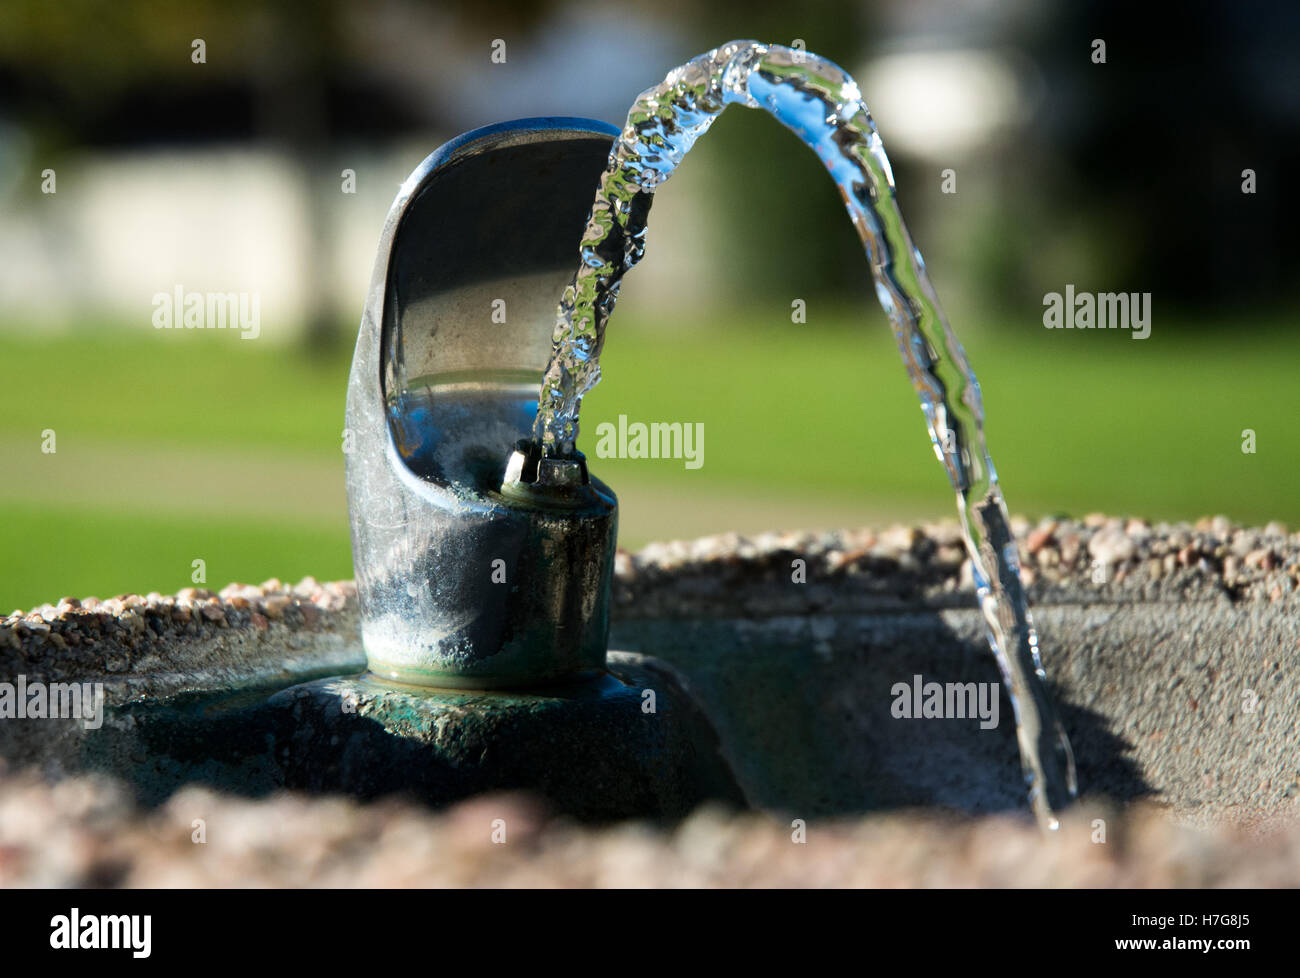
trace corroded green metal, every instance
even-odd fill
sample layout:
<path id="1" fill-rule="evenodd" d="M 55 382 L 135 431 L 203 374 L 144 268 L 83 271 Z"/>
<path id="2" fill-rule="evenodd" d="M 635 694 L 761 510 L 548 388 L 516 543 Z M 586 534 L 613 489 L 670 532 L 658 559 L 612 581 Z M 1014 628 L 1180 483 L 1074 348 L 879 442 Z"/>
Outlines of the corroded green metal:
<path id="1" fill-rule="evenodd" d="M 131 783 L 145 803 L 159 803 L 184 783 L 199 781 L 225 790 L 257 795 L 284 788 L 369 798 L 401 793 L 437 808 L 484 792 L 525 791 L 542 798 L 553 811 L 586 820 L 649 816 L 676 819 L 709 799 L 742 808 L 747 802 L 720 753 L 713 729 L 668 666 L 644 656 L 615 652 L 608 673 L 529 692 L 450 690 L 395 684 L 367 675 L 319 679 L 279 690 L 220 691 L 131 704 L 115 710 L 103 729 L 81 739 L 81 758 L 67 766 L 111 773 Z"/>

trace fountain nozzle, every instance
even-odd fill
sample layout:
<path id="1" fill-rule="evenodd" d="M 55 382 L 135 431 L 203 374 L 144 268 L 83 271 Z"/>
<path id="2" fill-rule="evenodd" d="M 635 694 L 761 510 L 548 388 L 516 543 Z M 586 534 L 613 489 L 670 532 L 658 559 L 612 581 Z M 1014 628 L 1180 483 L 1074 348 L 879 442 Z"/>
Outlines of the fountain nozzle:
<path id="1" fill-rule="evenodd" d="M 536 442 L 530 439 L 520 439 L 508 460 L 502 489 L 503 493 L 527 486 L 545 490 L 564 490 L 588 485 L 590 480 L 585 457 L 580 451 L 565 457 L 547 457 Z"/>

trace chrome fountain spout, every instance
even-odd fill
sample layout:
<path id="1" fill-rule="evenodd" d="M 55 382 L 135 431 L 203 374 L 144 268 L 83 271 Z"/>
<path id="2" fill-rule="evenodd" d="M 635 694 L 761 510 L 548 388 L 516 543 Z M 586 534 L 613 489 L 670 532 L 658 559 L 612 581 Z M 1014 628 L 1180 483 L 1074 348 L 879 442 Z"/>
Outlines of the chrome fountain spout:
<path id="1" fill-rule="evenodd" d="M 550 355 L 555 305 L 569 279 L 591 200 L 618 130 L 594 120 L 544 117 L 497 124 L 462 135 L 431 154 L 403 184 L 385 222 L 350 375 L 344 437 L 351 532 L 364 647 L 370 671 L 384 680 L 420 686 L 471 689 L 527 688 L 598 673 L 605 664 L 617 522 L 616 495 L 588 473 L 584 459 L 548 460 L 530 443 L 541 377 Z"/>

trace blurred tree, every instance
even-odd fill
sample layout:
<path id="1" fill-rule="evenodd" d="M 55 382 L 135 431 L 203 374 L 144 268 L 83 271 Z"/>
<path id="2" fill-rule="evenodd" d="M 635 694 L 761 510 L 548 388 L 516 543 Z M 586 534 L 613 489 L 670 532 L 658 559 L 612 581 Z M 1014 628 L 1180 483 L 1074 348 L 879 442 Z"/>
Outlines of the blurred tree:
<path id="1" fill-rule="evenodd" d="M 305 198 L 306 236 L 304 338 L 309 349 L 320 349 L 338 338 L 337 319 L 323 287 L 328 251 L 320 195 L 338 190 L 326 167 L 333 133 L 329 101 L 332 82 L 346 71 L 342 3 L 307 0 L 193 0 L 181 6 L 159 0 L 69 0 L 55 4 L 34 0 L 7 0 L 0 13 L 0 78 L 12 81 L 3 109 L 28 126 L 47 151 L 77 145 L 260 139 L 277 148 L 295 170 Z"/>
<path id="2" fill-rule="evenodd" d="M 739 0 L 662 0 L 655 13 L 682 32 L 682 60 L 737 37 L 804 45 L 854 71 L 906 24 L 918 44 L 929 29 L 945 28 L 949 43 L 1009 47 L 1027 52 L 1046 82 L 1035 123 L 992 153 L 984 214 L 1000 216 L 981 245 L 963 229 L 978 276 L 998 296 L 1042 294 L 1046 255 L 1064 254 L 1057 276 L 1078 267 L 1101 287 L 1160 292 L 1164 307 L 1240 309 L 1242 303 L 1288 305 L 1296 301 L 1300 240 L 1289 231 L 1300 193 L 1290 175 L 1300 158 L 1300 8 L 1296 4 L 1215 0 L 1171 11 L 1113 0 L 1042 6 L 1010 3 L 972 10 L 936 2 L 805 0 L 796 7 Z M 317 166 L 345 137 L 387 138 L 429 126 L 429 100 L 418 78 L 367 71 L 384 53 L 357 38 L 358 18 L 385 16 L 429 30 L 414 14 L 434 8 L 440 30 L 527 36 L 567 2 L 382 0 L 362 8 L 340 0 L 115 0 L 5 0 L 0 6 L 0 114 L 30 130 L 42 151 L 75 145 L 260 139 L 276 144 L 298 169 L 309 200 L 338 189 L 332 173 Z M 837 199 L 813 155 L 759 113 L 729 113 L 699 148 L 700 165 L 726 172 L 717 205 L 739 233 L 734 261 L 750 285 L 778 295 L 869 294 L 861 259 Z M 925 187 L 933 175 L 897 153 L 892 156 L 900 187 Z M 308 337 L 322 343 L 333 311 L 319 306 L 308 313 Z M 324 227 L 308 230 L 318 252 L 308 265 L 321 275 Z M 194 38 L 205 40 L 208 59 L 199 71 L 190 59 Z M 1099 66 L 1089 58 L 1094 37 L 1107 40 L 1107 62 Z M 1255 193 L 1241 193 L 1245 168 L 1256 172 Z"/>
<path id="3" fill-rule="evenodd" d="M 1097 233 L 1121 247 L 1098 247 L 1100 284 L 1156 292 L 1162 307 L 1195 313 L 1291 306 L 1300 298 L 1296 273 L 1300 263 L 1300 239 L 1290 233 L 1290 218 L 1300 206 L 1300 190 L 1291 176 L 1300 164 L 1300 9 L 1295 4 L 1220 0 L 1172 10 L 1115 0 L 1099 0 L 1087 6 L 1067 7 L 1028 41 L 1049 83 L 1044 136 L 1070 168 L 1053 207 L 1057 214 L 1101 214 Z M 1097 65 L 1089 58 L 1093 39 L 1106 40 L 1106 63 Z M 1244 169 L 1257 173 L 1255 193 L 1242 193 Z"/>

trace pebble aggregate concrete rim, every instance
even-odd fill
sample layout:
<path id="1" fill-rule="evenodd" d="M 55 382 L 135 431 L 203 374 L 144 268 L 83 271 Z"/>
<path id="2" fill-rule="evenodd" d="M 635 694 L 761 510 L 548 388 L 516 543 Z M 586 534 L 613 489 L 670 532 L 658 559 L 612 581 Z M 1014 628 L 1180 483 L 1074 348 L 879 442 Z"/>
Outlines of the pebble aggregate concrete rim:
<path id="1" fill-rule="evenodd" d="M 997 729 L 982 731 L 977 720 L 907 721 L 891 717 L 892 686 L 920 674 L 928 681 L 996 681 L 955 524 L 917 528 L 733 536 L 657 545 L 617 556 L 612 647 L 656 656 L 677 669 L 719 733 L 722 749 L 752 804 L 768 809 L 820 816 L 918 804 L 974 812 L 1023 810 L 1009 704 Z M 1296 592 L 1300 576 L 1300 537 L 1273 523 L 1261 530 L 1237 528 L 1221 517 L 1191 525 L 1155 525 L 1094 515 L 1080 521 L 1014 522 L 1046 667 L 1074 743 L 1084 790 L 1126 802 L 1145 797 L 1185 820 L 1254 822 L 1300 813 L 1300 684 L 1300 628 Z M 0 621 L 0 679 L 104 681 L 109 706 L 151 697 L 356 671 L 362 665 L 352 584 L 320 584 L 309 578 L 290 588 L 278 583 L 98 600 L 66 600 Z M 0 723 L 0 753 L 14 762 L 39 760 L 43 746 L 26 740 L 41 724 Z"/>
<path id="2" fill-rule="evenodd" d="M 0 775 L 0 886 L 19 887 L 617 887 L 1263 887 L 1294 886 L 1300 879 L 1300 823 L 1255 833 L 1233 825 L 1197 830 L 1140 808 L 1123 813 L 1103 809 L 1105 840 L 1098 838 L 1097 812 L 1067 814 L 1058 833 L 1048 838 L 1026 817 L 943 818 L 927 812 L 806 821 L 806 842 L 795 845 L 789 822 L 752 814 L 736 816 L 706 807 L 671 829 L 629 821 L 595 829 L 549 818 L 526 799 L 486 795 L 437 814 L 413 805 L 391 801 L 362 804 L 346 799 L 281 795 L 254 801 L 191 787 L 177 793 L 163 807 L 142 812 L 120 785 L 96 778 L 74 778 L 51 785 L 32 777 Z M 195 819 L 203 819 L 207 844 L 194 845 Z M 503 825 L 508 845 L 491 841 Z"/>

